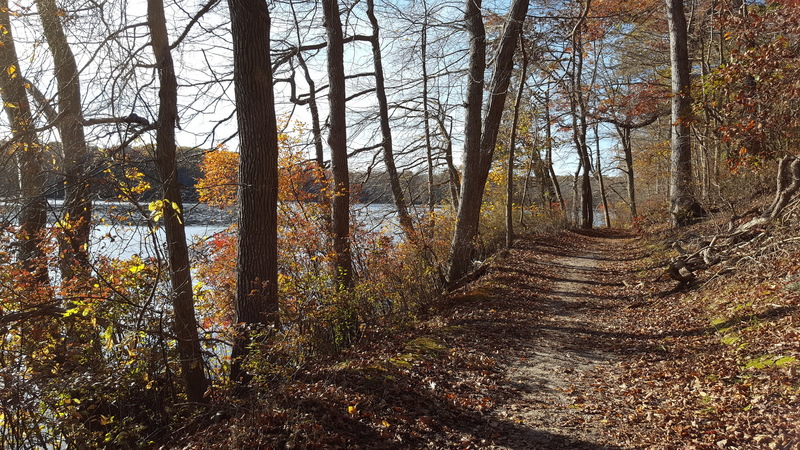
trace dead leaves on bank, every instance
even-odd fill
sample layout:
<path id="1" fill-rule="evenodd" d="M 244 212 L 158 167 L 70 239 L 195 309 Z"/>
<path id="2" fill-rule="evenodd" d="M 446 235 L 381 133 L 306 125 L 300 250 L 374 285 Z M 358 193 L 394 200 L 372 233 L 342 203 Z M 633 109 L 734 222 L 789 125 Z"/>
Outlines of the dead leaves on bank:
<path id="1" fill-rule="evenodd" d="M 694 290 L 665 296 L 663 292 L 670 292 L 670 283 L 629 284 L 619 295 L 643 299 L 644 306 L 628 309 L 625 315 L 606 314 L 616 349 L 625 359 L 600 377 L 605 381 L 596 386 L 596 401 L 611 433 L 624 445 L 636 448 L 727 448 L 738 449 L 765 448 L 792 449 L 800 447 L 800 379 L 798 375 L 800 355 L 800 291 L 794 283 L 800 276 L 800 248 L 782 248 L 782 253 L 752 258 L 749 270 L 741 270 L 735 276 L 719 277 Z M 650 262 L 644 259 L 632 268 L 646 268 Z M 636 277 L 647 279 L 649 274 L 642 270 Z"/>

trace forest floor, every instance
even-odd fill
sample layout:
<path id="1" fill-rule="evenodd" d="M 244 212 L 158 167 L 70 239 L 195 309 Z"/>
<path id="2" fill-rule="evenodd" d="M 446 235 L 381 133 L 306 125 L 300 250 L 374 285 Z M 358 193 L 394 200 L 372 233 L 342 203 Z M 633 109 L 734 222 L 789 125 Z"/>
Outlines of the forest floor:
<path id="1" fill-rule="evenodd" d="M 796 361 L 800 355 L 800 287 L 797 258 L 790 257 L 760 282 L 738 281 L 762 292 L 761 282 L 772 283 L 771 296 L 740 303 L 731 300 L 710 309 L 703 305 L 705 291 L 678 292 L 673 281 L 659 279 L 664 251 L 627 231 L 599 230 L 519 239 L 513 248 L 490 261 L 486 275 L 445 298 L 425 320 L 403 330 L 366 329 L 362 342 L 334 360 L 318 362 L 272 387 L 255 407 L 241 404 L 226 412 L 227 418 L 177 445 L 183 448 L 483 448 L 506 449 L 703 448 L 800 448 L 798 399 L 800 387 Z M 730 282 L 717 285 L 718 293 Z M 776 272 L 784 276 L 776 285 Z"/>

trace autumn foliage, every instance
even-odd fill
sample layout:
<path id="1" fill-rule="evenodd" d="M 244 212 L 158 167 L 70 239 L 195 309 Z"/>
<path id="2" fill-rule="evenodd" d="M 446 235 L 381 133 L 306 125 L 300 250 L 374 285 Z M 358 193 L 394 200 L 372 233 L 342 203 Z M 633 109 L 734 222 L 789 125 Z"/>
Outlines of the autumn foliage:
<path id="1" fill-rule="evenodd" d="M 751 5 L 748 15 L 728 14 L 719 26 L 726 45 L 730 48 L 728 60 L 705 79 L 703 87 L 708 94 L 709 100 L 699 105 L 712 113 L 717 122 L 716 133 L 720 140 L 728 146 L 730 161 L 746 161 L 753 158 L 796 154 L 799 136 L 798 131 L 800 87 L 800 57 L 798 36 L 785 31 L 800 27 L 800 5 L 792 1 L 771 1 L 761 5 Z"/>

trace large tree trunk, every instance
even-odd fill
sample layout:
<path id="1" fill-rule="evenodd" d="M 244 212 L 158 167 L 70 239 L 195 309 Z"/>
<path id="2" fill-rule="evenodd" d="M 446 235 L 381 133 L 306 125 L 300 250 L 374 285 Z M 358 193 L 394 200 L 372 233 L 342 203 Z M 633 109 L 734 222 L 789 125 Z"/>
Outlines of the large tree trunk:
<path id="1" fill-rule="evenodd" d="M 376 95 L 378 100 L 384 161 L 400 225 L 407 238 L 412 241 L 416 240 L 412 218 L 409 214 L 394 159 L 393 143 L 389 118 L 388 104 L 386 93 L 380 45 L 380 28 L 374 12 L 374 0 L 367 0 L 367 15 L 370 21 L 373 33 L 370 39 L 372 48 L 376 87 Z M 428 154 L 431 148 L 428 144 Z"/>
<path id="2" fill-rule="evenodd" d="M 241 359 L 248 353 L 249 331 L 278 323 L 277 207 L 278 199 L 278 155 L 277 128 L 270 61 L 270 19 L 268 7 L 264 0 L 229 0 L 234 60 L 234 78 L 240 146 L 239 177 L 238 247 L 236 309 L 237 322 L 247 326 L 237 338 L 233 351 L 232 380 L 247 382 L 248 377 L 241 367 Z"/>
<path id="3" fill-rule="evenodd" d="M 331 152 L 333 182 L 332 221 L 337 289 L 351 289 L 354 283 L 352 258 L 349 231 L 349 218 L 350 186 L 347 155 L 346 105 L 345 78 L 343 56 L 343 35 L 337 0 L 322 0 L 323 14 L 327 37 L 327 65 L 329 81 L 329 93 L 330 127 L 328 142 Z"/>
<path id="4" fill-rule="evenodd" d="M 484 185 L 479 179 L 481 152 L 481 126 L 485 69 L 486 65 L 485 54 L 486 50 L 485 31 L 481 11 L 481 0 L 466 0 L 465 23 L 470 39 L 470 60 L 468 72 L 466 102 L 463 168 L 463 174 L 455 229 L 449 257 L 449 281 L 455 281 L 466 273 L 469 267 L 473 245 L 473 241 L 476 236 L 480 213 L 480 206 Z"/>
<path id="5" fill-rule="evenodd" d="M 44 286 L 49 285 L 46 256 L 42 247 L 44 230 L 47 222 L 47 203 L 45 195 L 46 174 L 42 147 L 37 138 L 32 114 L 19 64 L 10 22 L 8 0 L 0 0 L 0 84 L 0 94 L 12 130 L 12 141 L 3 146 L 5 152 L 13 153 L 18 170 L 19 194 L 19 247 L 18 258 L 31 276 L 30 282 Z"/>
<path id="6" fill-rule="evenodd" d="M 163 4 L 162 0 L 148 0 L 147 7 L 151 41 L 159 77 L 159 104 L 155 156 L 155 160 L 162 188 L 164 226 L 167 244 L 175 321 L 175 334 L 188 399 L 193 402 L 205 402 L 204 394 L 208 385 L 204 370 L 204 366 L 198 333 L 193 300 L 190 261 L 184 226 L 182 201 L 177 177 L 175 128 L 177 119 L 177 100 L 178 86 L 170 49 Z"/>
<path id="7" fill-rule="evenodd" d="M 481 14 L 481 2 L 477 0 L 467 0 L 465 18 L 470 38 L 470 65 L 468 76 L 464 163 L 460 203 L 449 258 L 449 268 L 448 279 L 452 282 L 463 276 L 469 268 L 472 250 L 477 233 L 484 189 L 491 165 L 513 65 L 513 56 L 520 30 L 527 12 L 528 0 L 514 0 L 503 32 L 499 49 L 496 55 L 488 109 L 481 134 L 481 113 L 483 85 L 485 66 L 485 31 Z"/>
<path id="8" fill-rule="evenodd" d="M 37 8 L 42 22 L 44 34 L 54 61 L 55 75 L 58 87 L 58 115 L 57 124 L 63 147 L 63 161 L 61 169 L 65 180 L 65 198 L 61 221 L 62 225 L 60 270 L 65 281 L 77 276 L 84 278 L 88 273 L 88 251 L 92 211 L 90 178 L 91 160 L 86 141 L 82 120 L 80 80 L 75 58 L 69 46 L 61 21 L 61 16 L 54 0 L 36 0 Z"/>
<path id="9" fill-rule="evenodd" d="M 668 25 L 669 24 L 672 87 L 671 161 L 670 166 L 671 181 L 670 190 L 670 209 L 671 225 L 675 227 L 683 226 L 689 223 L 695 218 L 698 207 L 694 197 L 692 173 L 690 130 L 691 114 L 690 65 L 688 51 L 688 33 L 683 0 L 666 0 Z"/>

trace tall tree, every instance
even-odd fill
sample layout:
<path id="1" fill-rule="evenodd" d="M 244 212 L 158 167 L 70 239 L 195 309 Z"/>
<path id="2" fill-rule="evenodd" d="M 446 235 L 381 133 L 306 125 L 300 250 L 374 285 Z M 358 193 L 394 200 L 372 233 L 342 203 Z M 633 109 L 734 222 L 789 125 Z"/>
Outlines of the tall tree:
<path id="1" fill-rule="evenodd" d="M 178 114 L 177 104 L 178 86 L 171 50 L 162 0 L 147 0 L 148 23 L 159 82 L 159 103 L 156 136 L 155 160 L 161 184 L 163 198 L 159 204 L 162 209 L 168 254 L 177 345 L 188 399 L 194 402 L 205 402 L 204 395 L 208 384 L 205 374 L 195 312 L 191 276 L 191 270 L 183 216 L 183 209 L 177 173 L 175 128 Z"/>
<path id="2" fill-rule="evenodd" d="M 350 289 L 354 281 L 349 229 L 350 185 L 348 163 L 346 117 L 346 100 L 344 62 L 343 35 L 338 0 L 322 0 L 324 23 L 327 36 L 327 67 L 329 82 L 329 101 L 330 129 L 328 139 L 331 156 L 333 181 L 332 226 L 334 244 L 336 279 L 338 289 Z"/>
<path id="3" fill-rule="evenodd" d="M 514 236 L 513 217 L 514 175 L 515 154 L 518 123 L 527 74 L 528 60 L 523 41 L 520 47 L 522 58 L 522 64 L 519 77 L 519 85 L 513 109 L 513 116 L 510 133 L 507 164 L 506 199 L 505 212 L 506 234 L 506 249 L 512 248 Z M 531 153 L 538 152 L 538 149 L 534 148 Z M 543 184 L 545 180 L 541 180 Z"/>
<path id="4" fill-rule="evenodd" d="M 570 104 L 572 116 L 572 122 L 573 139 L 580 161 L 579 171 L 580 175 L 580 228 L 591 229 L 593 225 L 593 194 L 591 184 L 591 169 L 592 165 L 587 140 L 588 125 L 587 120 L 587 103 L 583 80 L 584 52 L 584 32 L 585 24 L 591 5 L 589 0 L 583 6 L 583 11 L 572 31 L 571 74 Z"/>
<path id="5" fill-rule="evenodd" d="M 88 251 L 92 211 L 90 178 L 91 160 L 82 123 L 82 115 L 80 78 L 75 58 L 67 40 L 61 21 L 63 15 L 56 5 L 55 0 L 37 0 L 36 4 L 50 52 L 53 59 L 58 90 L 58 113 L 56 125 L 60 134 L 63 151 L 63 161 L 61 169 L 65 180 L 65 196 L 62 219 L 61 256 L 60 264 L 63 279 L 67 280 L 88 270 Z"/>
<path id="6" fill-rule="evenodd" d="M 403 231 L 410 240 L 415 238 L 414 226 L 410 215 L 408 211 L 402 188 L 395 163 L 392 135 L 389 120 L 389 114 L 380 44 L 380 27 L 374 9 L 374 0 L 367 0 L 367 14 L 372 27 L 372 34 L 369 39 L 372 48 L 375 80 L 376 86 L 376 94 L 378 101 L 380 123 L 384 161 L 400 225 Z M 427 125 L 427 116 L 426 114 L 425 125 L 428 154 L 430 154 L 430 140 Z M 427 97 L 425 97 L 425 108 L 427 108 Z M 422 94 L 426 96 L 427 92 Z"/>
<path id="7" fill-rule="evenodd" d="M 278 322 L 277 208 L 278 196 L 278 154 L 277 125 L 270 59 L 270 16 L 267 3 L 263 0 L 229 0 L 233 40 L 234 78 L 240 146 L 239 175 L 238 249 L 236 303 L 236 321 L 247 326 L 263 326 Z M 247 379 L 241 365 L 241 358 L 247 354 L 249 341 L 248 330 L 243 330 L 234 344 L 231 376 L 235 380 Z"/>
<path id="8" fill-rule="evenodd" d="M 434 167 L 432 143 L 431 139 L 430 116 L 429 82 L 428 65 L 428 32 L 430 16 L 426 0 L 422 0 L 423 14 L 423 19 L 421 31 L 420 56 L 422 84 L 423 130 L 424 130 L 427 166 L 428 188 L 428 206 L 432 225 L 433 225 L 435 205 L 434 186 Z"/>
<path id="9" fill-rule="evenodd" d="M 665 0 L 669 28 L 672 98 L 671 160 L 670 167 L 671 182 L 670 189 L 670 220 L 673 227 L 685 226 L 693 219 L 698 208 L 694 198 L 691 153 L 690 123 L 691 117 L 690 66 L 688 48 L 688 33 L 683 0 Z"/>
<path id="10" fill-rule="evenodd" d="M 46 255 L 42 247 L 42 235 L 46 225 L 47 213 L 47 203 L 45 195 L 46 176 L 43 149 L 37 138 L 32 112 L 27 96 L 11 27 L 8 0 L 0 0 L 0 95 L 11 126 L 12 139 L 5 151 L 13 153 L 18 171 L 19 195 L 20 207 L 19 211 L 20 239 L 18 256 L 32 276 L 31 281 L 44 285 L 49 284 L 49 277 L 44 259 Z"/>
<path id="11" fill-rule="evenodd" d="M 514 53 L 521 28 L 527 13 L 528 0 L 514 0 L 505 25 L 495 60 L 488 107 L 485 120 L 481 120 L 482 111 L 486 45 L 480 0 L 467 0 L 465 12 L 466 27 L 470 37 L 470 59 L 468 75 L 463 173 L 460 202 L 449 257 L 448 279 L 452 282 L 463 276 L 468 270 L 475 237 L 477 236 L 481 207 L 485 185 L 492 162 L 512 69 Z"/>

